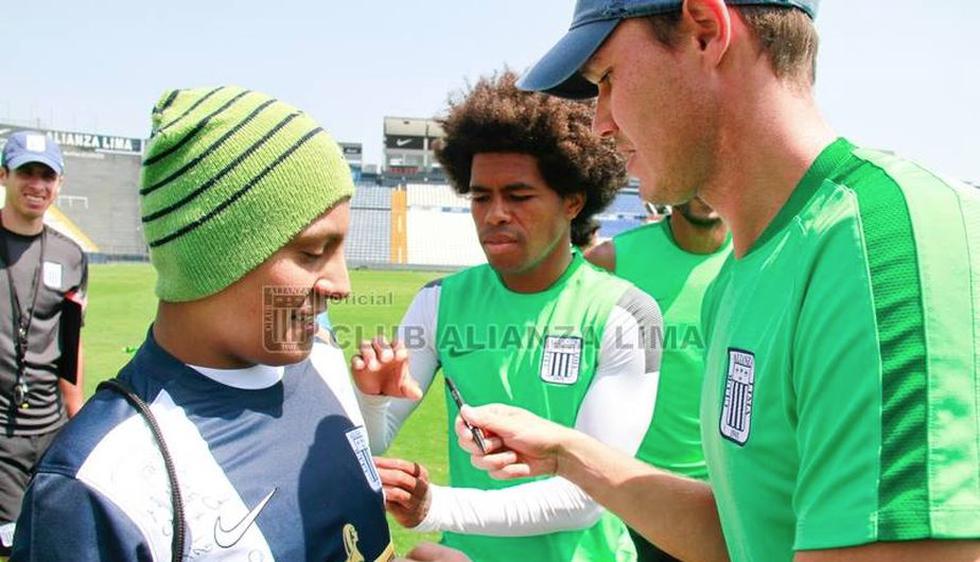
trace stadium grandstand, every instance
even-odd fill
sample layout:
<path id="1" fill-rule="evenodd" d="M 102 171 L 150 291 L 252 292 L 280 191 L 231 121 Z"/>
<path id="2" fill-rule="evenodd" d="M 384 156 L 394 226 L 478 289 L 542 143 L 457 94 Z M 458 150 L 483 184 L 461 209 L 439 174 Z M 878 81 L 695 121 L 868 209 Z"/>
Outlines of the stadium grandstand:
<path id="1" fill-rule="evenodd" d="M 446 183 L 406 183 L 393 188 L 360 185 L 351 204 L 351 231 L 348 237 L 347 258 L 355 266 L 382 266 L 386 264 L 411 267 L 417 266 L 458 267 L 483 263 L 485 259 L 477 239 L 470 215 L 468 198 L 459 195 Z M 636 189 L 627 187 L 620 192 L 606 210 L 597 216 L 601 226 L 600 237 L 610 237 L 643 223 L 646 218 L 646 211 Z"/>
<path id="2" fill-rule="evenodd" d="M 446 179 L 443 171 L 435 157 L 434 151 L 444 134 L 440 124 L 431 118 L 391 117 L 385 116 L 383 121 L 384 149 L 383 147 L 384 172 L 382 179 L 384 185 L 391 187 L 410 182 L 425 183 L 445 183 Z"/>
<path id="3" fill-rule="evenodd" d="M 388 268 L 457 268 L 485 262 L 470 216 L 468 199 L 453 192 L 435 158 L 434 149 L 444 133 L 435 120 L 420 118 L 384 117 L 384 166 L 380 174 L 373 165 L 363 163 L 362 143 L 339 143 L 358 188 L 351 204 L 351 227 L 345 254 L 353 267 Z M 38 130 L 61 144 L 65 158 L 65 183 L 55 204 L 46 216 L 47 224 L 73 238 L 90 256 L 91 261 L 147 260 L 148 251 L 143 241 L 139 207 L 138 185 L 144 140 L 92 132 L 78 132 L 0 123 L 0 147 L 9 135 L 20 130 Z M 608 237 L 643 223 L 646 214 L 634 183 L 626 187 L 598 218 L 601 224 L 600 237 Z"/>
<path id="4" fill-rule="evenodd" d="M 360 182 L 364 173 L 363 158 L 363 145 L 359 143 L 340 142 L 339 144 L 345 159 L 350 167 L 353 178 L 355 182 Z"/>
<path id="5" fill-rule="evenodd" d="M 351 218 L 345 253 L 348 261 L 354 264 L 363 265 L 391 262 L 392 252 L 391 240 L 392 224 L 391 204 L 393 190 L 390 188 L 366 185 L 359 185 L 351 202 Z"/>
<path id="6" fill-rule="evenodd" d="M 600 223 L 599 237 L 608 238 L 643 224 L 647 217 L 647 212 L 635 187 L 625 187 L 617 195 L 608 207 L 596 217 Z"/>

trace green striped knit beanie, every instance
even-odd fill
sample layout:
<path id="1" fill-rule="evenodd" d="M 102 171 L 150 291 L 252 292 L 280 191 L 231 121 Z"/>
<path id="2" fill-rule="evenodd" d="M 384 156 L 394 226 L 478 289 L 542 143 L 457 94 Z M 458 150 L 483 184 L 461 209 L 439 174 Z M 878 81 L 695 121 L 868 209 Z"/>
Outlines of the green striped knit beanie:
<path id="1" fill-rule="evenodd" d="M 315 219 L 353 194 L 351 173 L 336 142 L 304 112 L 263 94 L 236 87 L 176 90 L 164 94 L 153 110 L 151 135 L 142 167 L 140 195 L 144 233 L 152 262 L 158 274 L 156 293 L 161 300 L 173 302 L 197 300 L 221 291 L 264 262 Z"/>

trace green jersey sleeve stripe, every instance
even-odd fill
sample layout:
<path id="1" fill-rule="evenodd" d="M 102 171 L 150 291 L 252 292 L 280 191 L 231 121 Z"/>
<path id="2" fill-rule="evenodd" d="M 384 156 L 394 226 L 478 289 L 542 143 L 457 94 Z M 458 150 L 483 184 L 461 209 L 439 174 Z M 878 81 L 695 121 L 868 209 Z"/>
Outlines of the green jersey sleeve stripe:
<path id="1" fill-rule="evenodd" d="M 855 155 L 880 167 L 892 178 L 898 178 L 909 209 L 915 241 L 922 289 L 928 372 L 928 469 L 931 531 L 934 538 L 980 536 L 980 443 L 977 438 L 977 421 L 980 408 L 980 388 L 977 377 L 980 354 L 980 289 L 980 192 L 957 181 L 941 177 L 912 162 L 873 150 L 858 149 Z"/>
<path id="2" fill-rule="evenodd" d="M 919 265 L 907 203 L 899 185 L 878 167 L 866 164 L 851 168 L 841 183 L 851 187 L 857 198 L 876 317 L 881 365 L 881 435 L 878 525 L 878 540 L 908 540 L 930 536 L 927 460 L 928 444 L 927 409 L 927 362 Z"/>

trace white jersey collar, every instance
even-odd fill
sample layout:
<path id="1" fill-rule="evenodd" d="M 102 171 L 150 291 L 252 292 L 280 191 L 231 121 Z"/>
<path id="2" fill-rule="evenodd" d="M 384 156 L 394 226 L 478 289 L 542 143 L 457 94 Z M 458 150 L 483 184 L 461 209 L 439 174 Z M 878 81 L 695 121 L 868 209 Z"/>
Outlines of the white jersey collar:
<path id="1" fill-rule="evenodd" d="M 284 376 L 285 366 L 271 366 L 260 364 L 241 369 L 219 369 L 193 365 L 187 365 L 209 379 L 210 379 L 223 385 L 244 390 L 256 390 L 268 388 L 280 382 Z"/>

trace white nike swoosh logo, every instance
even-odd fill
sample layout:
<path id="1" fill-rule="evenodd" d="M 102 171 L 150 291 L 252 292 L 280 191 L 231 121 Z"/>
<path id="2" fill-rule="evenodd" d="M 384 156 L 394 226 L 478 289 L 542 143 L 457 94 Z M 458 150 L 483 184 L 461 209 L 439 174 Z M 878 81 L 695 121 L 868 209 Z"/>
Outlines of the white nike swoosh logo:
<path id="1" fill-rule="evenodd" d="M 411 139 L 399 139 L 397 140 L 396 141 L 396 145 L 399 146 L 403 146 L 411 142 Z"/>
<path id="2" fill-rule="evenodd" d="M 242 519 L 236 524 L 230 528 L 226 529 L 222 522 L 221 515 L 216 519 L 214 531 L 214 539 L 216 544 L 222 548 L 229 548 L 235 545 L 243 536 L 278 489 L 275 488 L 263 499 Z"/>

